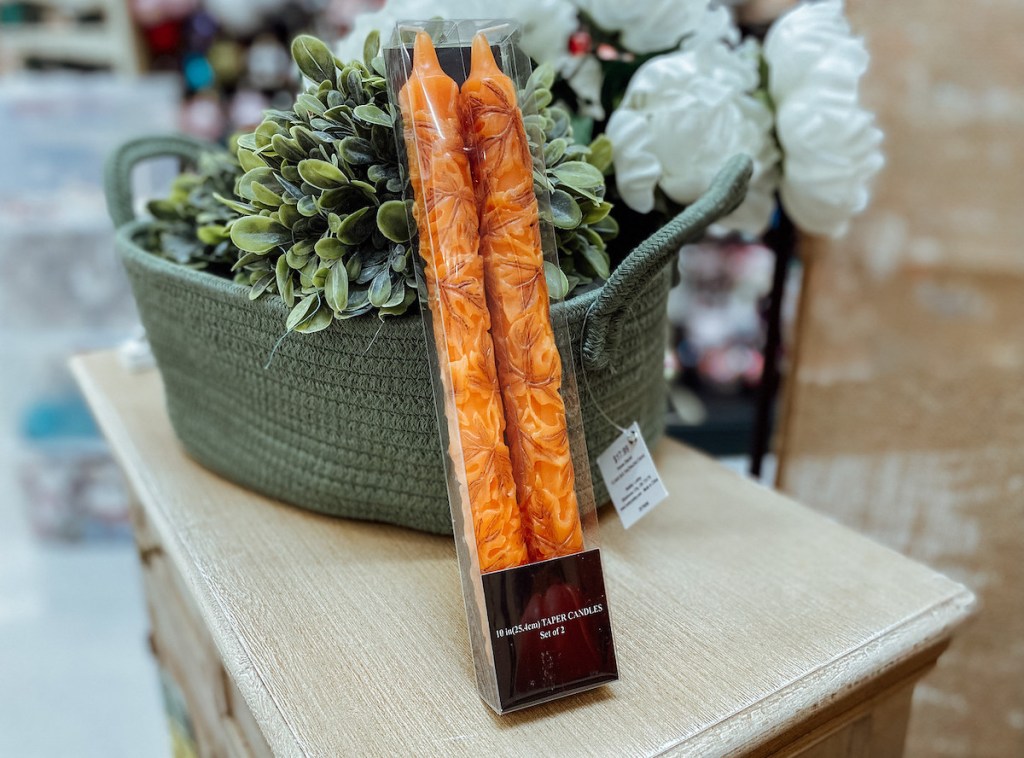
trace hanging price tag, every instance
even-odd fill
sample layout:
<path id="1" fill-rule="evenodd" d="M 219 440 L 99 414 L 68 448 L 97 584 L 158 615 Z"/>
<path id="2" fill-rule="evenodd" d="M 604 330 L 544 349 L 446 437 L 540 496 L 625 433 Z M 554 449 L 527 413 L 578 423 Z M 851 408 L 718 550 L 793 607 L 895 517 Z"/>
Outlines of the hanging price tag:
<path id="1" fill-rule="evenodd" d="M 637 422 L 634 422 L 606 451 L 597 458 L 597 463 L 613 503 L 625 528 L 629 528 L 668 496 L 647 447 Z"/>

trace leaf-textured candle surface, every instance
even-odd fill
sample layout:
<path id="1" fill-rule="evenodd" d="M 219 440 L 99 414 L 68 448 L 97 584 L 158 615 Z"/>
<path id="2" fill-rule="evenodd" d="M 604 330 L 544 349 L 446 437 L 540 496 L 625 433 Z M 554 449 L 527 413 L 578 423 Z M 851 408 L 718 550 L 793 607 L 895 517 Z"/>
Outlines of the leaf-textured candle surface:
<path id="1" fill-rule="evenodd" d="M 508 442 L 530 560 L 543 560 L 578 552 L 584 548 L 564 404 L 561 396 L 562 366 L 552 327 L 539 226 L 538 206 L 533 186 L 533 164 L 513 82 L 498 68 L 485 37 L 479 34 L 473 41 L 471 74 L 461 89 L 463 119 L 477 183 L 482 257 L 499 380 L 503 390 Z"/>
<path id="2" fill-rule="evenodd" d="M 419 250 L 422 257 L 435 338 L 448 409 L 451 453 L 457 475 L 465 477 L 459 488 L 468 498 L 481 571 L 486 572 L 517 566 L 528 561 L 507 444 L 504 440 L 505 422 L 496 372 L 484 286 L 483 261 L 480 254 L 477 211 L 469 163 L 461 133 L 457 84 L 442 71 L 429 36 L 422 32 L 416 36 L 412 73 L 399 94 L 411 182 L 415 196 L 414 214 L 419 230 Z"/>

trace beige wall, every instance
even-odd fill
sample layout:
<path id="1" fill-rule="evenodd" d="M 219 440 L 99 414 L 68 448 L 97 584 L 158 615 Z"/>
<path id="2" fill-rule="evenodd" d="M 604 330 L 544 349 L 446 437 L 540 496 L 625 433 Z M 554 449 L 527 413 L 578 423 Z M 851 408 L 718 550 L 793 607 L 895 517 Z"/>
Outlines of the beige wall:
<path id="1" fill-rule="evenodd" d="M 864 92 L 887 134 L 888 167 L 878 182 L 874 205 L 842 242 L 808 242 L 809 275 L 780 443 L 780 487 L 800 499 L 968 583 L 980 594 L 981 614 L 918 691 L 907 753 L 918 756 L 1024 756 L 1024 4 L 1019 0 L 847 0 L 853 26 L 866 37 L 874 59 Z"/>

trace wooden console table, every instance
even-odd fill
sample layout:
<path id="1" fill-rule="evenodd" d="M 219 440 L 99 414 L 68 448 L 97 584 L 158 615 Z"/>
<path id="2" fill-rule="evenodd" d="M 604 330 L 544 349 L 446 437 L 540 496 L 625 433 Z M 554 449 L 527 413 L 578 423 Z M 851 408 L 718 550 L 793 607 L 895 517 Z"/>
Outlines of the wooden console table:
<path id="1" fill-rule="evenodd" d="M 199 467 L 180 449 L 166 416 L 158 373 L 128 374 L 110 352 L 75 358 L 72 367 L 137 497 L 136 528 L 157 656 L 183 692 L 200 754 L 216 756 L 465 755 L 788 755 L 886 758 L 901 755 L 914 685 L 931 667 L 973 607 L 973 595 L 963 587 L 725 469 L 716 463 L 669 440 L 662 441 L 657 457 L 672 498 L 627 533 L 607 511 L 600 526 L 622 681 L 596 691 L 503 717 L 494 716 L 476 694 L 452 541 L 399 528 L 317 516 L 252 494 Z"/>

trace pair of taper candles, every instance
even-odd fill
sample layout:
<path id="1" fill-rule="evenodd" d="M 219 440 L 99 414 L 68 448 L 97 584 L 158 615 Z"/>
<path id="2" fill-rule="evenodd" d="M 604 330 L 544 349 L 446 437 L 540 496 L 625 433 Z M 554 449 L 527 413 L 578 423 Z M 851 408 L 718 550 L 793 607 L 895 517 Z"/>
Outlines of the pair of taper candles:
<path id="1" fill-rule="evenodd" d="M 446 357 L 451 372 L 441 371 L 447 393 L 455 403 L 448 413 L 453 455 L 456 459 L 455 437 L 460 443 L 465 480 L 458 483 L 469 503 L 481 572 L 485 573 L 580 552 L 583 542 L 564 404 L 560 394 L 562 367 L 551 324 L 531 155 L 513 83 L 498 67 L 483 33 L 473 39 L 471 73 L 461 88 L 441 70 L 430 36 L 420 31 L 415 40 L 412 71 L 399 95 L 419 239 L 439 358 Z"/>

